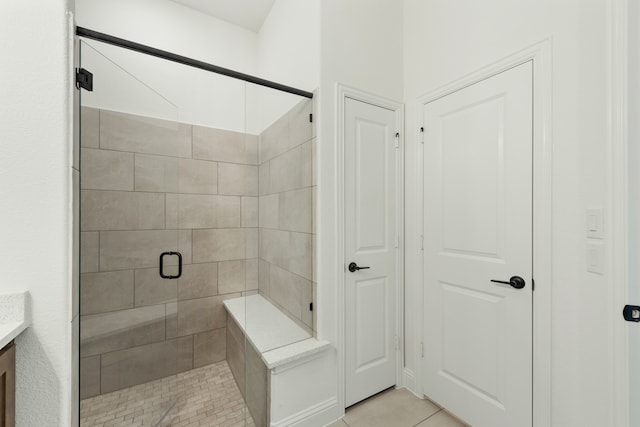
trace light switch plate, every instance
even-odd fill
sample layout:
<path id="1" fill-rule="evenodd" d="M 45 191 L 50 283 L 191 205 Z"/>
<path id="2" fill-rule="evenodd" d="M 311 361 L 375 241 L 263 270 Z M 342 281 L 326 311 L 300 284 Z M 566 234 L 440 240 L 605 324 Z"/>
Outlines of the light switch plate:
<path id="1" fill-rule="evenodd" d="M 594 273 L 604 275 L 604 245 L 601 243 L 587 243 L 586 260 L 587 267 L 587 271 Z"/>
<path id="2" fill-rule="evenodd" d="M 603 208 L 597 208 L 595 209 L 588 209 L 586 212 L 586 232 L 588 238 L 599 239 L 604 239 L 603 218 Z"/>

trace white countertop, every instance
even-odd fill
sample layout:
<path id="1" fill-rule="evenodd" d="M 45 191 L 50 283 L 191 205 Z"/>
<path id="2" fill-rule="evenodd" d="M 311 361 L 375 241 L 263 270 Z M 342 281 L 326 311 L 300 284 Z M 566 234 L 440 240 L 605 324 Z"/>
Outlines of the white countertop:
<path id="1" fill-rule="evenodd" d="M 29 319 L 27 306 L 28 302 L 28 294 L 26 291 L 16 293 L 4 294 L 0 294 L 0 350 L 14 339 L 29 326 Z"/>
<path id="2" fill-rule="evenodd" d="M 231 315 L 253 346 L 261 355 L 263 361 L 269 369 L 302 359 L 328 348 L 330 343 L 317 340 L 271 303 L 260 295 L 251 295 L 251 296 L 229 299 L 224 301 L 227 312 Z"/>

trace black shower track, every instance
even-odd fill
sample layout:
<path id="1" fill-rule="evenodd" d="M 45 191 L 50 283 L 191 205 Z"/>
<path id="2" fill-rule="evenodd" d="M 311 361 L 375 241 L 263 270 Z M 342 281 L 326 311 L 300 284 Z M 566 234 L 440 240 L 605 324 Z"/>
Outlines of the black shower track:
<path id="1" fill-rule="evenodd" d="M 117 37 L 78 26 L 76 29 L 76 35 L 82 37 L 95 40 L 120 47 L 137 52 L 153 56 L 192 67 L 197 68 L 262 86 L 308 98 L 313 98 L 313 93 L 257 77 L 215 65 L 148 46 Z"/>

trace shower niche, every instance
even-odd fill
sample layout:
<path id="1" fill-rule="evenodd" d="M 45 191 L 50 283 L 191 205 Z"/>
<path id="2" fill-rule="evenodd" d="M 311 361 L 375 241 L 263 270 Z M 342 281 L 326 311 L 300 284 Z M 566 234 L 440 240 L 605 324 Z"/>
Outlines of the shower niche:
<path id="1" fill-rule="evenodd" d="M 328 344 L 314 339 L 315 274 L 314 270 L 316 173 L 315 162 L 316 143 L 312 100 L 94 41 L 81 40 L 81 66 L 94 74 L 93 92 L 81 91 L 80 265 L 81 323 L 80 366 L 81 422 L 82 426 L 183 425 L 195 419 L 206 425 L 271 425 L 271 407 L 279 398 L 272 389 L 272 376 L 285 367 L 291 372 L 300 361 L 327 348 Z"/>

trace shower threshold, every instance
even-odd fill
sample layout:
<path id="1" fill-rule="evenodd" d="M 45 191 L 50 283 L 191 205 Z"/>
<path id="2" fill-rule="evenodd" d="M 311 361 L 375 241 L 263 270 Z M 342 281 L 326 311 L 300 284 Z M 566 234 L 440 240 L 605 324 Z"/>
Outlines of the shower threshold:
<path id="1" fill-rule="evenodd" d="M 157 407 L 166 402 L 166 397 L 163 398 L 162 390 L 169 388 L 177 390 L 174 405 L 158 425 L 162 427 L 175 427 L 188 425 L 238 427 L 255 426 L 227 363 L 226 360 L 168 377 L 87 399 L 81 401 L 81 427 L 114 427 L 153 426 L 157 412 Z"/>

